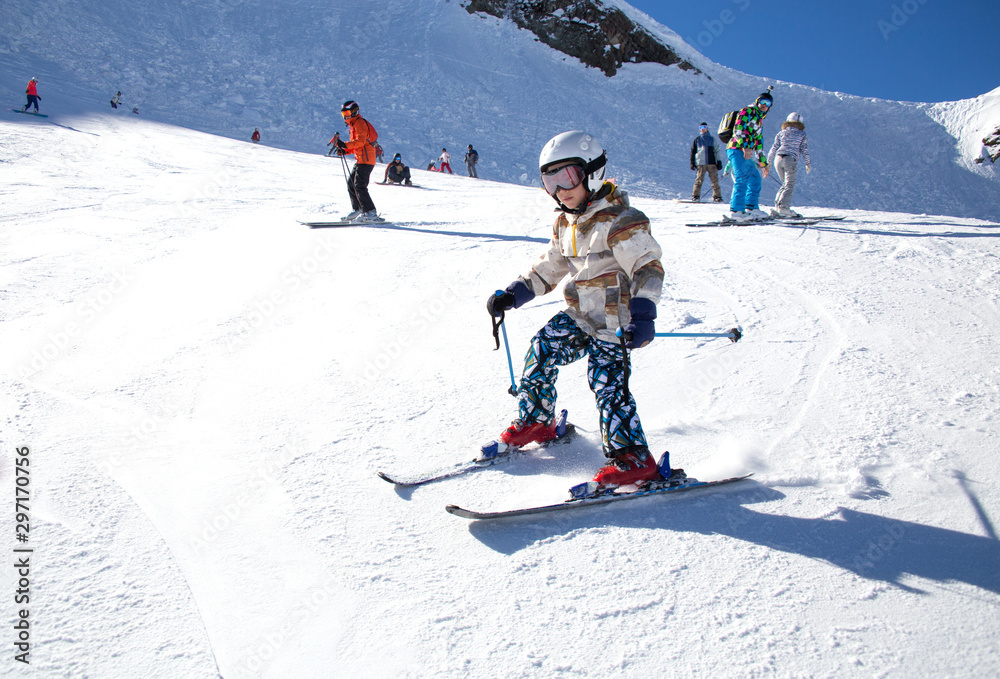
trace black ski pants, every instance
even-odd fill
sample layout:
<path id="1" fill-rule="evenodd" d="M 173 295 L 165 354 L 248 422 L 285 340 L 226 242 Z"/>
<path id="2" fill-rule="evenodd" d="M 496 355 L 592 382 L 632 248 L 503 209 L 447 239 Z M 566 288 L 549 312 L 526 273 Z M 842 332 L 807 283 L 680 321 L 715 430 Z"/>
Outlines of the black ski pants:
<path id="1" fill-rule="evenodd" d="M 373 211 L 376 209 L 369 193 L 368 188 L 370 177 L 375 165 L 357 163 L 352 170 L 348 179 L 348 190 L 353 210 L 361 210 L 365 212 Z"/>

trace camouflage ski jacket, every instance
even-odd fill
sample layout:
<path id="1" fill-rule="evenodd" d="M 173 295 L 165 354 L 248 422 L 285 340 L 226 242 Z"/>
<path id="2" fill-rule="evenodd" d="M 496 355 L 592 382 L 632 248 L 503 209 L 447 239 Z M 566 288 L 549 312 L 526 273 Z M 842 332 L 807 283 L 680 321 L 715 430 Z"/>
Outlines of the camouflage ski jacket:
<path id="1" fill-rule="evenodd" d="M 533 266 L 530 272 L 521 278 L 537 296 L 551 291 L 568 275 L 564 293 L 568 307 L 567 312 L 582 330 L 600 340 L 617 343 L 616 330 L 630 322 L 629 302 L 634 297 L 644 297 L 657 304 L 661 294 L 664 272 L 660 259 L 662 249 L 652 235 L 648 218 L 640 211 L 630 207 L 627 194 L 609 182 L 605 182 L 595 199 L 582 215 L 561 214 L 556 219 L 548 249 Z"/>

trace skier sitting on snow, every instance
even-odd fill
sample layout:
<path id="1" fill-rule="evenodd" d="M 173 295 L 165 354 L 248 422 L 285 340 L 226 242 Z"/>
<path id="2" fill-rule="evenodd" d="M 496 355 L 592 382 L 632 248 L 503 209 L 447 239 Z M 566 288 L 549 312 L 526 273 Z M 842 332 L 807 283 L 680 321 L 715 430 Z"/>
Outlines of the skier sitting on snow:
<path id="1" fill-rule="evenodd" d="M 391 163 L 387 164 L 385 175 L 382 184 L 390 181 L 395 184 L 405 183 L 405 185 L 411 185 L 410 170 L 401 160 L 401 156 L 398 152 L 394 157 Z"/>
<path id="2" fill-rule="evenodd" d="M 606 156 L 598 140 L 580 130 L 559 134 L 544 146 L 539 161 L 542 183 L 562 211 L 556 219 L 549 247 L 527 274 L 510 284 L 502 294 L 490 295 L 487 307 L 494 318 L 556 288 L 569 275 L 563 292 L 569 308 L 555 315 L 532 339 L 525 361 L 518 394 L 519 416 L 499 438 L 507 446 L 518 447 L 555 438 L 556 402 L 555 383 L 559 367 L 588 357 L 588 382 L 597 399 L 604 452 L 610 461 L 598 471 L 588 490 L 648 482 L 659 477 L 657 464 L 650 452 L 631 394 L 626 396 L 626 354 L 615 331 L 622 327 L 628 348 L 642 348 L 654 339 L 654 321 L 664 275 L 660 260 L 661 248 L 651 234 L 647 216 L 630 206 L 626 194 L 611 182 L 603 181 Z"/>

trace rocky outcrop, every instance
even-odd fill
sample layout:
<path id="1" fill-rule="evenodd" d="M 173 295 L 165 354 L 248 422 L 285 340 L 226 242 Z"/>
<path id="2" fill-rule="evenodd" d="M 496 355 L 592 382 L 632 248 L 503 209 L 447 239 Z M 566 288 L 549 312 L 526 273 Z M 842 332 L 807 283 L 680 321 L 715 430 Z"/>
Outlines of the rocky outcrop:
<path id="1" fill-rule="evenodd" d="M 610 78 L 625 63 L 658 63 L 668 66 L 675 65 L 684 70 L 700 71 L 629 18 L 618 7 L 607 7 L 598 0 L 469 0 L 464 6 L 469 13 L 483 13 L 512 21 L 521 28 L 531 31 L 543 43 L 600 70 Z"/>
<path id="2" fill-rule="evenodd" d="M 995 163 L 1000 157 L 1000 125 L 990 134 L 982 139 L 986 153 L 991 161 L 991 163 Z M 979 157 L 975 162 L 980 163 L 984 162 L 985 157 Z"/>

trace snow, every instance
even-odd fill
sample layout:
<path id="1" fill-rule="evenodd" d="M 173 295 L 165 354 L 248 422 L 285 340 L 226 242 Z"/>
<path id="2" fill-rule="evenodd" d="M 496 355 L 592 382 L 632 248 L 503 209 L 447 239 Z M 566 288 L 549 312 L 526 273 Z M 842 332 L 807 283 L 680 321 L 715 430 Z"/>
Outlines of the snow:
<path id="1" fill-rule="evenodd" d="M 67 3 L 49 0 L 29 23 L 12 7 L 0 96 L 20 99 L 22 70 L 40 76 L 46 120 L 1 112 L 0 313 L 0 483 L 14 496 L 16 449 L 30 449 L 31 666 L 14 661 L 17 569 L 3 568 L 5 676 L 74 677 L 168 676 L 211 677 L 996 676 L 1000 667 L 1000 544 L 997 539 L 1000 267 L 995 179 L 953 160 L 980 120 L 975 101 L 935 107 L 844 97 L 844 111 L 829 107 L 834 95 L 794 85 L 778 86 L 825 111 L 832 130 L 858 131 L 814 148 L 815 170 L 797 188 L 795 207 L 807 215 L 843 214 L 845 222 L 690 229 L 683 224 L 717 217 L 722 208 L 671 201 L 689 189 L 686 124 L 700 122 L 689 99 L 654 111 L 691 77 L 639 64 L 612 81 L 561 59 L 513 29 L 467 15 L 456 3 L 388 2 L 374 30 L 398 35 L 402 51 L 460 25 L 470 27 L 462 47 L 505 54 L 476 66 L 453 44 L 426 58 L 442 81 L 496 94 L 470 116 L 438 108 L 423 76 L 405 66 L 385 118 L 389 139 L 424 138 L 399 144 L 414 168 L 443 144 L 461 149 L 477 127 L 509 130 L 480 174 L 532 182 L 535 153 L 552 131 L 552 97 L 571 97 L 582 82 L 626 93 L 667 81 L 646 103 L 621 104 L 629 132 L 604 137 L 612 166 L 663 246 L 666 278 L 657 331 L 744 329 L 741 342 L 663 338 L 633 354 L 632 390 L 653 448 L 700 479 L 753 471 L 754 479 L 722 489 L 499 522 L 468 522 L 445 513 L 445 504 L 495 510 L 558 500 L 602 465 L 596 413 L 581 363 L 561 370 L 558 399 L 582 433 L 578 440 L 481 472 L 411 490 L 393 489 L 376 472 L 417 472 L 467 459 L 515 416 L 504 351 L 494 351 L 485 299 L 528 268 L 550 235 L 553 202 L 535 187 L 413 170 L 416 188 L 372 185 L 374 201 L 391 225 L 311 230 L 298 222 L 349 211 L 340 161 L 323 156 L 337 107 L 265 129 L 265 145 L 251 145 L 242 107 L 280 92 L 269 70 L 291 68 L 326 102 L 349 98 L 318 77 L 339 55 L 282 49 L 298 15 L 302 45 L 349 17 L 342 9 L 304 1 L 263 10 L 262 3 L 207 3 L 181 11 L 164 2 L 144 25 L 142 4 L 103 3 L 73 32 Z M 907 155 L 910 135 L 882 138 L 849 119 L 874 120 L 897 113 L 945 161 L 921 166 L 939 191 L 901 181 L 908 169 L 861 162 L 870 149 Z M 93 104 L 121 80 L 96 85 L 91 67 L 140 34 L 144 52 L 107 61 L 153 82 L 139 116 Z M 202 73 L 208 87 L 229 67 L 257 74 L 203 111 L 177 94 L 187 73 Z M 651 174 L 632 142 L 655 121 L 676 133 L 679 168 Z M 563 306 L 555 292 L 507 315 L 515 367 L 532 333 Z M 723 110 L 723 85 L 755 95 L 762 83 L 700 60 L 713 71 L 705 111 Z M 516 117 L 500 81 L 529 82 L 521 68 L 566 89 L 546 99 L 526 85 Z M 277 30 L 269 46 L 227 52 L 253 22 Z M 589 102 L 559 122 L 607 121 L 601 132 L 623 128 Z M 421 8 L 427 32 L 399 30 Z M 44 27 L 60 29 L 58 42 L 30 41 Z M 13 502 L 2 516 L 5 536 L 16 531 Z M 397 75 L 387 70 L 365 87 L 383 88 Z"/>
<path id="2" fill-rule="evenodd" d="M 996 644 L 1000 554 L 993 523 L 1000 512 L 996 455 L 998 278 L 997 224 L 974 219 L 854 210 L 841 222 L 692 230 L 683 223 L 713 216 L 720 208 L 637 197 L 663 247 L 667 280 L 658 330 L 744 328 L 743 341 L 662 339 L 634 354 L 633 391 L 653 446 L 702 479 L 755 470 L 755 479 L 725 491 L 490 524 L 468 523 L 442 511 L 448 502 L 487 510 L 555 500 L 602 463 L 595 412 L 581 364 L 562 370 L 559 400 L 584 433 L 578 441 L 491 470 L 413 490 L 392 490 L 375 471 L 415 472 L 467 458 L 514 416 L 503 351 L 494 352 L 484 299 L 527 267 L 545 245 L 551 200 L 537 189 L 415 170 L 416 188 L 372 186 L 376 203 L 393 225 L 311 231 L 297 221 L 348 210 L 340 164 L 332 158 L 267 148 L 128 117 L 59 115 L 50 124 L 4 120 L 3 183 L 10 208 L 3 218 L 4 450 L 31 450 L 33 676 L 330 676 L 452 676 L 629 676 L 677 674 L 710 676 L 993 675 L 1000 665 Z M 553 294 L 507 316 L 516 361 L 530 336 L 562 303 Z M 12 484 L 12 455 L 5 455 L 1 476 Z"/>

